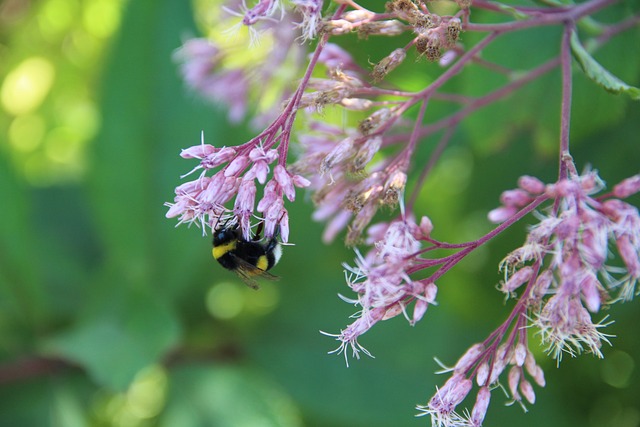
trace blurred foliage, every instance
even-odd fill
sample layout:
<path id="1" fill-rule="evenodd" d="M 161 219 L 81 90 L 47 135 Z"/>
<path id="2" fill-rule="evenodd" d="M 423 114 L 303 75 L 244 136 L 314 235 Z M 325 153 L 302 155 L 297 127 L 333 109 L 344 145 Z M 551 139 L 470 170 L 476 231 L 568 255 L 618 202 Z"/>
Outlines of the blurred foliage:
<path id="1" fill-rule="evenodd" d="M 179 150 L 198 142 L 201 130 L 213 140 L 236 145 L 251 136 L 247 129 L 227 125 L 224 112 L 210 107 L 185 90 L 170 59 L 183 37 L 200 33 L 188 1 L 137 0 L 126 3 L 112 0 L 6 0 L 0 3 L 0 199 L 4 201 L 0 224 L 0 426 L 283 426 L 336 427 L 425 425 L 426 419 L 413 419 L 415 404 L 430 396 L 443 379 L 435 375 L 434 357 L 451 364 L 469 345 L 486 337 L 510 308 L 493 287 L 500 279 L 496 266 L 504 254 L 521 244 L 525 224 L 519 224 L 459 265 L 440 282 L 439 304 L 413 329 L 400 319 L 382 323 L 364 337 L 362 342 L 377 358 L 353 361 L 347 370 L 341 358 L 325 354 L 337 345 L 317 331 L 336 332 L 348 322 L 353 309 L 335 296 L 346 291 L 339 264 L 353 256 L 338 244 L 323 246 L 318 242 L 322 226 L 310 222 L 311 205 L 300 202 L 290 207 L 293 247 L 288 247 L 276 273 L 283 277 L 278 283 L 265 283 L 258 293 L 246 287 L 210 260 L 210 242 L 197 230 L 174 226 L 163 206 L 190 165 L 178 157 Z M 490 229 L 484 214 L 496 205 L 501 191 L 514 187 L 518 176 L 526 173 L 554 180 L 560 83 L 557 71 L 465 121 L 425 187 L 416 207 L 433 218 L 436 238 L 452 242 L 473 239 Z M 640 319 L 636 301 L 610 310 L 614 348 L 604 348 L 605 361 L 587 356 L 564 360 L 559 370 L 541 355 L 548 383 L 527 415 L 516 407 L 503 407 L 497 392 L 485 425 L 556 426 L 574 425 L 631 427 L 640 425 L 639 335 L 633 332 Z M 593 165 L 610 184 L 638 172 L 640 107 L 623 96 L 611 96 L 576 71 L 572 133 L 573 154 L 579 166 Z M 529 67 L 556 53 L 557 28 L 528 30 L 502 39 L 484 54 L 517 69 Z M 628 83 L 638 86 L 640 56 L 626 52 L 639 35 L 636 29 L 615 37 L 607 48 L 594 54 L 598 61 Z M 500 84 L 481 70 L 470 69 L 452 81 L 448 89 L 481 94 Z M 343 42 L 356 47 L 362 65 L 397 47 L 393 39 L 359 40 L 349 37 Z M 393 76 L 417 87 L 437 75 L 437 65 L 420 62 L 402 65 Z M 414 161 L 424 163 L 431 149 L 428 143 Z M 613 8 L 613 16 L 629 13 L 627 3 Z M 434 114 L 446 114 L 448 105 L 434 107 Z M 516 49 L 530 55 L 509 56 Z"/>

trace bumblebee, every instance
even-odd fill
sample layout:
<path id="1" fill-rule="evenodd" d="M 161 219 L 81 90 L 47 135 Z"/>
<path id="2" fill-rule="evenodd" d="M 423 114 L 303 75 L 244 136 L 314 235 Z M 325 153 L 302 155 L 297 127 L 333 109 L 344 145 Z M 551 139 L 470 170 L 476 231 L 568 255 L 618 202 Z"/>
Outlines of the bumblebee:
<path id="1" fill-rule="evenodd" d="M 234 272 L 249 286 L 255 289 L 259 287 L 255 279 L 259 277 L 276 281 L 278 277 L 267 272 L 276 265 L 281 256 L 281 246 L 278 240 L 279 228 L 277 226 L 274 236 L 269 239 L 260 239 L 261 222 L 258 232 L 252 240 L 245 239 L 237 223 L 229 226 L 223 225 L 215 229 L 213 236 L 213 246 L 212 253 L 214 258 L 225 268 Z"/>

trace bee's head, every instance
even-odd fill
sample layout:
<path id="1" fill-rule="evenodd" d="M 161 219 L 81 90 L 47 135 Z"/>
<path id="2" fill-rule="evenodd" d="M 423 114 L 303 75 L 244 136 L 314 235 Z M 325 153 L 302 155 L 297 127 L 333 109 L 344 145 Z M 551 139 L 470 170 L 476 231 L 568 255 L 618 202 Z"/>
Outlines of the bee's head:
<path id="1" fill-rule="evenodd" d="M 213 234 L 213 242 L 214 246 L 218 246 L 231 241 L 239 238 L 239 233 L 237 224 L 230 227 L 225 226 L 221 226 L 216 228 Z"/>

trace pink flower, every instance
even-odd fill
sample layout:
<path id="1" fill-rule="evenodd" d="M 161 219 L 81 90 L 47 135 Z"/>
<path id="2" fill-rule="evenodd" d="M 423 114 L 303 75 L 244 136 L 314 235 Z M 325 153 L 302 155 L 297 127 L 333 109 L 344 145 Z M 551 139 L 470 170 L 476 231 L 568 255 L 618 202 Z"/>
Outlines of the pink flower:
<path id="1" fill-rule="evenodd" d="M 349 274 L 346 282 L 357 295 L 357 299 L 350 301 L 362 308 L 356 321 L 335 337 L 343 343 L 335 352 L 341 353 L 346 346 L 362 349 L 356 340 L 378 321 L 386 320 L 403 312 L 411 324 L 420 320 L 425 313 L 429 304 L 434 304 L 437 287 L 432 282 L 413 281 L 407 272 L 413 264 L 421 245 L 419 239 L 423 236 L 421 228 L 410 219 L 396 220 L 385 227 L 383 237 L 377 241 L 373 250 L 365 256 L 356 251 L 356 266 L 344 265 Z M 414 312 L 410 319 L 406 312 L 407 306 L 414 301 Z"/>

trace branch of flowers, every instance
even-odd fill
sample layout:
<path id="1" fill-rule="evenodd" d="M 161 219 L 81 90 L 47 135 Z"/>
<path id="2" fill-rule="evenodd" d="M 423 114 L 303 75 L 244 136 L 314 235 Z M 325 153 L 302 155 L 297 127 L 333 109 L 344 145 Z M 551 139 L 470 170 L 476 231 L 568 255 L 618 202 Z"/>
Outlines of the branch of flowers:
<path id="1" fill-rule="evenodd" d="M 265 150 L 270 149 L 279 139 L 280 143 L 278 149 L 280 153 L 278 160 L 278 164 L 282 166 L 286 165 L 290 136 L 293 125 L 302 96 L 308 84 L 319 57 L 329 38 L 329 34 L 324 34 L 320 39 L 316 47 L 305 72 L 294 94 L 286 105 L 282 113 L 266 129 L 243 145 L 238 150 L 238 152 L 247 151 L 253 148 L 257 142 L 266 137 L 262 142 Z M 344 10 L 347 5 L 340 5 L 334 16 L 339 16 Z"/>
<path id="2" fill-rule="evenodd" d="M 534 210 L 541 204 L 550 198 L 543 194 L 536 198 L 526 206 L 510 217 L 491 231 L 475 241 L 467 242 L 460 244 L 463 249 L 460 252 L 438 259 L 438 264 L 443 264 L 440 268 L 436 270 L 432 276 L 430 276 L 430 280 L 434 282 L 438 279 L 451 268 L 476 248 L 481 246 L 496 236 Z M 426 264 L 419 262 L 407 270 L 407 274 L 411 274 L 421 270 L 426 267 Z M 416 256 L 425 252 L 430 249 L 428 248 L 418 252 L 411 256 Z M 437 242 L 442 245 L 452 245 L 439 242 Z M 432 266 L 431 260 L 425 260 L 430 262 L 428 266 Z M 446 248 L 446 246 L 441 247 Z"/>
<path id="3" fill-rule="evenodd" d="M 568 162 L 571 157 L 569 149 L 569 140 L 572 96 L 572 76 L 571 65 L 572 61 L 570 43 L 571 34 L 575 27 L 573 21 L 566 23 L 562 40 L 560 56 L 562 79 L 562 94 L 561 109 L 560 132 L 560 143 L 559 180 L 567 179 L 567 172 Z"/>
<path id="4" fill-rule="evenodd" d="M 503 32 L 516 31 L 534 27 L 559 24 L 568 21 L 575 21 L 585 16 L 592 14 L 601 9 L 617 2 L 619 0 L 592 0 L 578 5 L 577 5 L 559 13 L 554 9 L 549 9 L 542 11 L 540 15 L 534 18 L 527 20 L 495 24 L 478 24 L 470 23 L 465 26 L 465 30 L 470 31 L 494 31 Z"/>
<path id="5" fill-rule="evenodd" d="M 420 137 L 423 138 L 443 129 L 451 127 L 456 125 L 477 110 L 500 99 L 509 95 L 527 83 L 554 69 L 560 62 L 560 58 L 555 58 L 530 71 L 522 77 L 516 79 L 504 86 L 482 97 L 476 99 L 469 103 L 469 105 L 455 113 L 432 124 L 427 125 L 420 130 Z M 406 134 L 399 134 L 385 137 L 384 145 L 391 145 L 402 142 L 406 140 Z"/>
<path id="6" fill-rule="evenodd" d="M 441 75 L 432 83 L 428 87 L 421 91 L 412 95 L 409 99 L 399 106 L 392 117 L 388 120 L 374 132 L 368 135 L 368 137 L 379 135 L 383 135 L 408 109 L 421 100 L 426 100 L 439 88 L 455 75 L 477 54 L 496 38 L 501 33 L 495 32 L 488 35 L 474 46 L 471 50 L 467 51 L 457 62 Z"/>
<path id="7" fill-rule="evenodd" d="M 458 59 L 458 60 L 425 89 L 417 93 L 414 99 L 408 102 L 414 103 L 421 99 L 426 99 L 451 78 L 463 69 L 462 68 L 497 37 L 502 33 L 497 31 L 491 33 L 479 42 Z"/>

